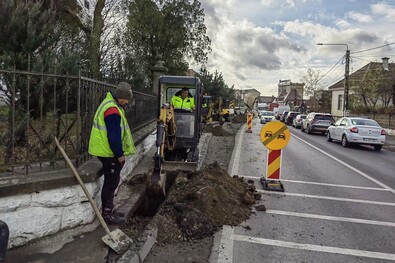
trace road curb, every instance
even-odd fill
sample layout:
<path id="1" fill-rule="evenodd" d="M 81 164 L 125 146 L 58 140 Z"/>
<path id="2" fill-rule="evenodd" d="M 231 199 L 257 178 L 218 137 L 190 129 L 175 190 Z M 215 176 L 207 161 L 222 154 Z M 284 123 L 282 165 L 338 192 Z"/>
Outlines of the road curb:
<path id="1" fill-rule="evenodd" d="M 152 248 L 156 242 L 157 238 L 158 229 L 156 226 L 149 224 L 144 231 L 137 239 L 133 244 L 123 255 L 116 263 L 142 263 L 145 259 Z"/>

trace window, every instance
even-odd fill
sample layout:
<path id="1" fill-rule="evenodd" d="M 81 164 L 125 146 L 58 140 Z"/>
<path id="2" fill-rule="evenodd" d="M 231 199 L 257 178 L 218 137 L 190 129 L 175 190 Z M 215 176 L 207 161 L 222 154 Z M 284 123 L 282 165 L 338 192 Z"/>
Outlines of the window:
<path id="1" fill-rule="evenodd" d="M 347 119 L 345 118 L 343 118 L 340 124 L 340 126 L 346 126 L 347 124 Z"/>
<path id="2" fill-rule="evenodd" d="M 340 94 L 338 96 L 338 105 L 337 109 L 340 110 L 344 109 L 343 108 L 343 96 L 344 95 Z"/>
<path id="3" fill-rule="evenodd" d="M 337 120 L 334 125 L 337 126 L 339 126 L 343 119 L 342 118 L 338 120 Z"/>

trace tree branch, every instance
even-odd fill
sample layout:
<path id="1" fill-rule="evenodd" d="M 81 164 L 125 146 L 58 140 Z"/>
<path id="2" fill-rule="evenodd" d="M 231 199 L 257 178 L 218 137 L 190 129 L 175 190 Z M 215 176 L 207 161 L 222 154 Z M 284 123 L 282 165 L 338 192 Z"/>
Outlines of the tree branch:
<path id="1" fill-rule="evenodd" d="M 76 13 L 71 10 L 69 6 L 66 6 L 63 8 L 64 12 L 65 12 L 71 16 L 75 21 L 81 30 L 85 32 L 88 35 L 92 34 L 91 33 L 91 29 L 82 23 L 81 19 L 80 19 Z"/>

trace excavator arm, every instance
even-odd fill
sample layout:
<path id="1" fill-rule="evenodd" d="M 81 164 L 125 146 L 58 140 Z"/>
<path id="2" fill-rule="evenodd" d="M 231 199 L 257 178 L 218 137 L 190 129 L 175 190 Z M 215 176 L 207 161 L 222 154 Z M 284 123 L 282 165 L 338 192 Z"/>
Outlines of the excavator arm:
<path id="1" fill-rule="evenodd" d="M 176 129 L 174 117 L 174 110 L 172 106 L 168 104 L 163 104 L 160 110 L 160 116 L 158 120 L 157 127 L 156 145 L 157 149 L 154 158 L 154 169 L 151 178 L 151 182 L 150 186 L 153 191 L 157 193 L 163 193 L 164 196 L 166 192 L 166 175 L 162 168 L 165 157 L 165 151 L 170 151 L 174 150 L 175 146 L 176 138 Z"/>

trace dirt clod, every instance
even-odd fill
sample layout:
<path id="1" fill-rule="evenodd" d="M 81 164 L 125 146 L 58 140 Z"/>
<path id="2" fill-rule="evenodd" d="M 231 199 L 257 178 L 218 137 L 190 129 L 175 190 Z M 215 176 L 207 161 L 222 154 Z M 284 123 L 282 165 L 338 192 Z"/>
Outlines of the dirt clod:
<path id="1" fill-rule="evenodd" d="M 266 207 L 263 205 L 259 205 L 255 207 L 257 211 L 266 211 Z"/>

